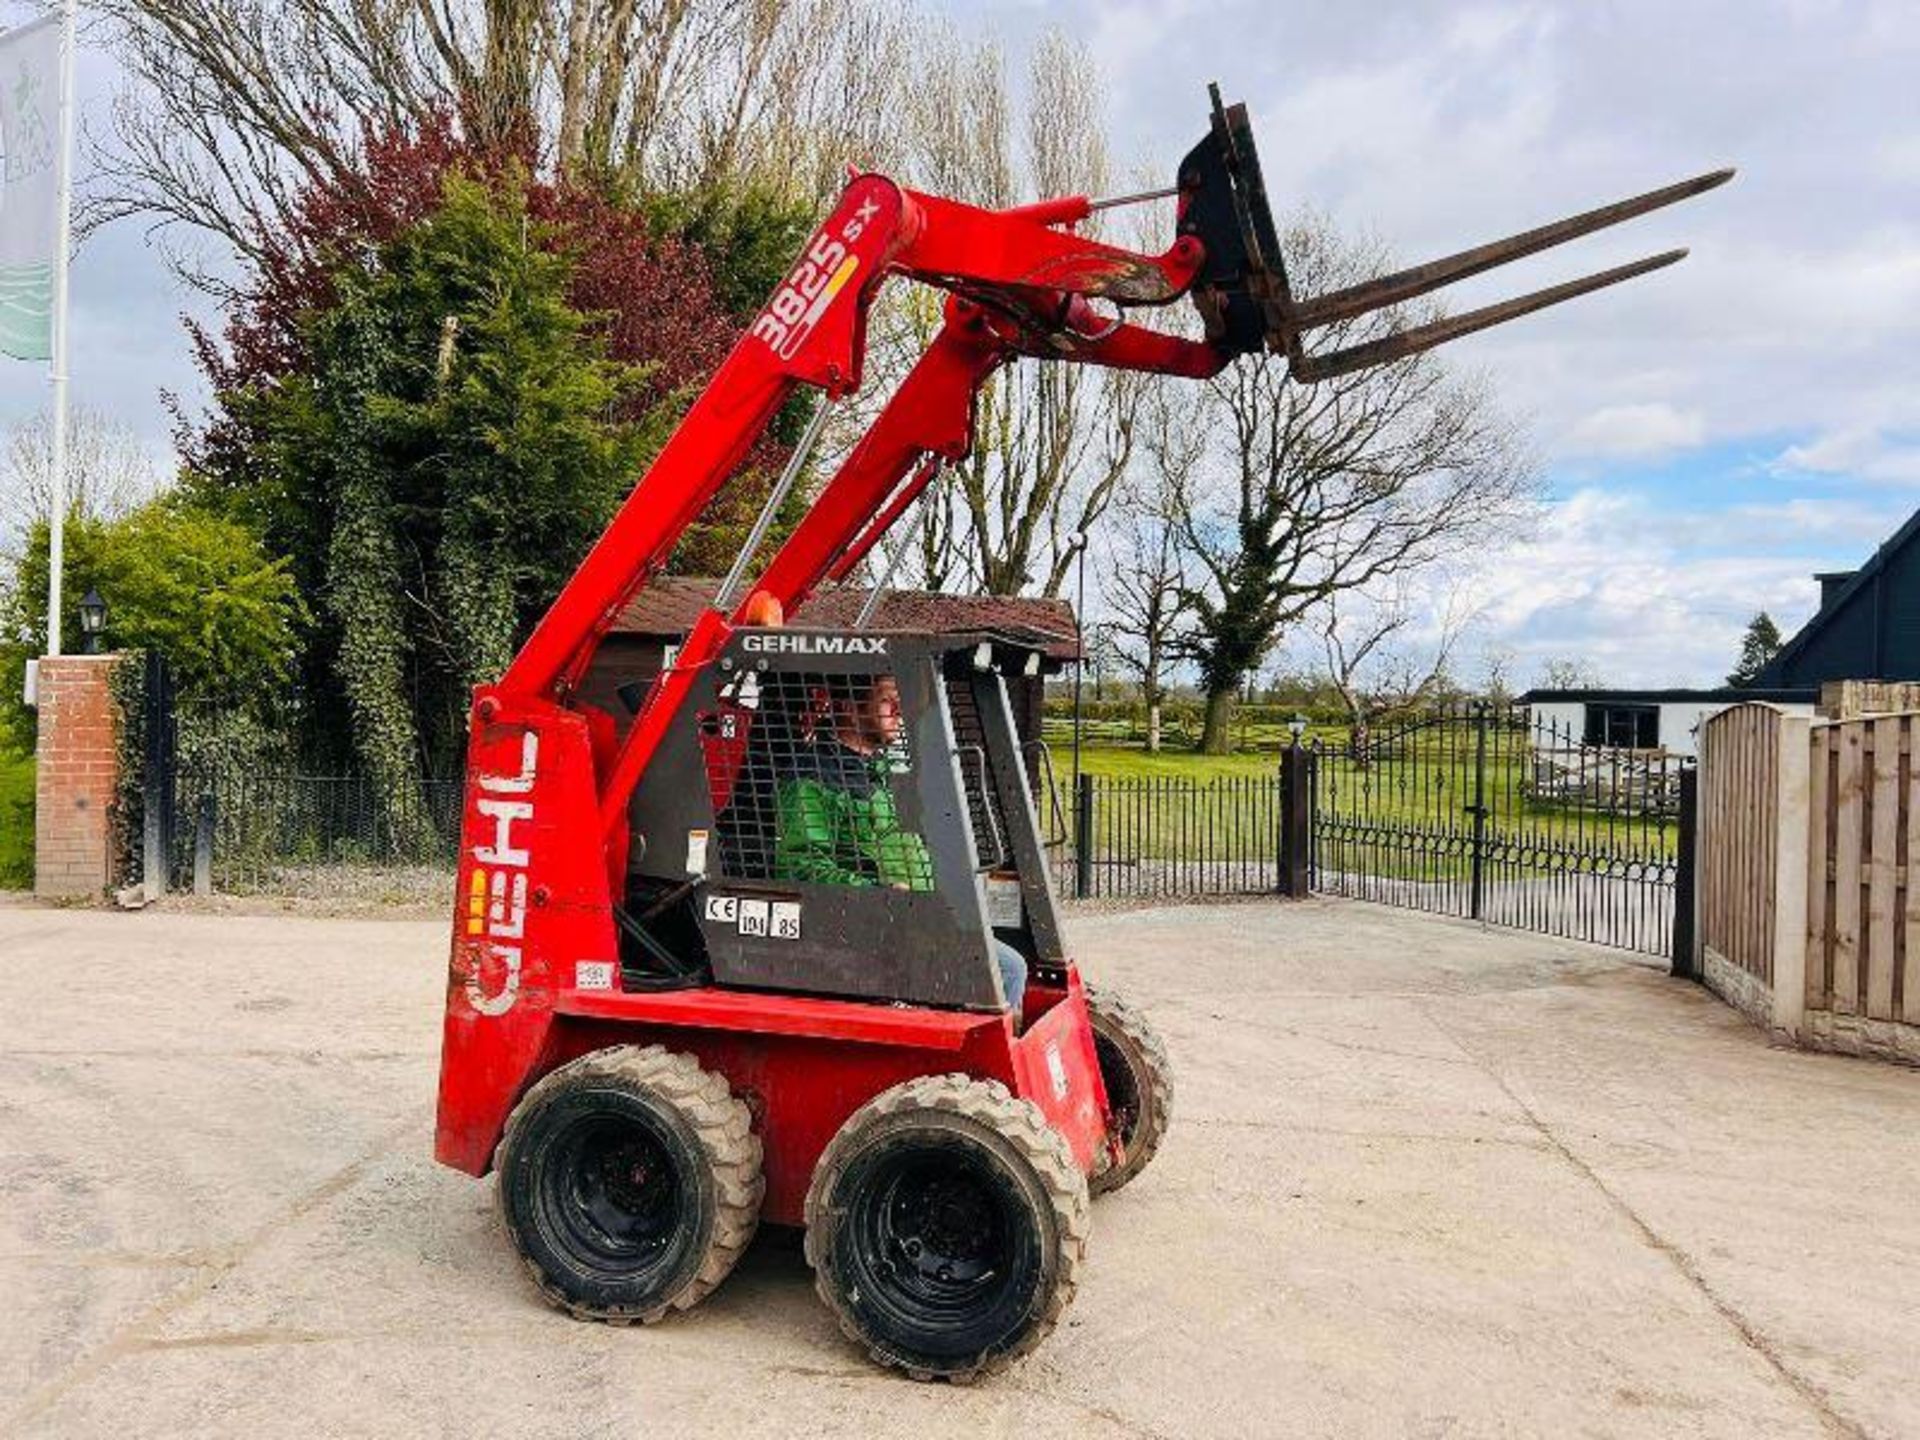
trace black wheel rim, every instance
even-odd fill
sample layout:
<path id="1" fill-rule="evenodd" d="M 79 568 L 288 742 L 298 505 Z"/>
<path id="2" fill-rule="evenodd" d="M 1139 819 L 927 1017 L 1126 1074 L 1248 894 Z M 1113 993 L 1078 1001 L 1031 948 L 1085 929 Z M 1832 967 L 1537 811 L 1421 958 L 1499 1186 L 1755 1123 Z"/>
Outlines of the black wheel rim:
<path id="1" fill-rule="evenodd" d="M 973 1351 L 995 1343 L 1010 1320 L 1021 1316 L 1036 1273 L 1034 1245 L 1004 1178 L 975 1153 L 949 1147 L 934 1151 L 910 1147 L 874 1159 L 857 1181 L 859 1188 L 844 1221 L 851 1281 L 867 1306 L 881 1314 L 885 1333 L 912 1337 L 917 1347 L 929 1353 Z"/>
<path id="2" fill-rule="evenodd" d="M 1112 1038 L 1096 1030 L 1094 1036 L 1097 1062 L 1106 1091 L 1113 1132 L 1119 1138 L 1123 1151 L 1132 1152 L 1142 1111 L 1141 1087 L 1139 1080 L 1120 1047 Z"/>
<path id="3" fill-rule="evenodd" d="M 636 1117 L 601 1114 L 579 1119 L 555 1139 L 551 1163 L 545 1166 L 541 1200 L 550 1220 L 565 1235 L 575 1253 L 596 1263 L 628 1270 L 649 1268 L 672 1250 L 685 1213 L 684 1178 L 672 1150 L 653 1129 Z"/>

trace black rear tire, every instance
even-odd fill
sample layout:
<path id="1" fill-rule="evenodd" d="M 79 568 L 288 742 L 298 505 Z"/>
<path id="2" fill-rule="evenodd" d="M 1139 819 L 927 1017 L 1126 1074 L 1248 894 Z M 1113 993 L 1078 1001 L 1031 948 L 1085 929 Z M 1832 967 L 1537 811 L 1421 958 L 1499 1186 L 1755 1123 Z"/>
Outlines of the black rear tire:
<path id="1" fill-rule="evenodd" d="M 692 1057 L 654 1047 L 621 1046 L 594 1052 L 555 1069 L 527 1092 L 510 1118 L 496 1157 L 499 1203 L 506 1228 L 544 1297 L 575 1317 L 618 1323 L 650 1323 L 703 1299 L 729 1272 L 755 1232 L 763 1190 L 761 1140 L 752 1133 L 750 1114 L 719 1075 L 704 1071 Z"/>
<path id="2" fill-rule="evenodd" d="M 1113 1136 L 1119 1143 L 1121 1159 L 1089 1180 L 1093 1195 L 1111 1193 L 1133 1180 L 1155 1156 L 1171 1122 L 1174 1089 L 1170 1062 L 1159 1036 L 1142 1014 L 1113 992 L 1088 985 L 1086 995 L 1099 1066 L 1108 1096 Z"/>
<path id="3" fill-rule="evenodd" d="M 1090 1224 L 1086 1183 L 1067 1144 L 1031 1102 L 1017 1099 L 1000 1083 L 949 1075 L 912 1080 L 884 1092 L 849 1118 L 819 1161 L 806 1202 L 806 1256 L 816 1273 L 816 1288 L 845 1331 L 880 1364 L 902 1368 L 915 1379 L 965 1380 L 1000 1369 L 1035 1347 L 1053 1329 L 1073 1296 Z"/>

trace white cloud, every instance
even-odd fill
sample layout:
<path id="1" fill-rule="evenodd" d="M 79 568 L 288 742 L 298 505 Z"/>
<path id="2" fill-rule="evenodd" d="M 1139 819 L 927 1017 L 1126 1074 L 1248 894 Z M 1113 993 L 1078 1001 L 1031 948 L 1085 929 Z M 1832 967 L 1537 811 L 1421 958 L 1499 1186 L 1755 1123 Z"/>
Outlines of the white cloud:
<path id="1" fill-rule="evenodd" d="M 1915 403 L 1911 357 L 1920 346 L 1920 214 L 1912 201 L 1920 151 L 1920 112 L 1910 98 L 1920 55 L 1920 10 L 1909 3 L 1622 0 L 1602 7 L 1520 0 L 1442 11 L 1405 0 L 1377 0 L 1359 24 L 1349 8 L 1273 7 L 1258 0 L 1217 0 L 1204 25 L 1130 6 L 1117 63 L 1119 133 L 1153 133 L 1165 150 L 1199 132 L 1199 81 L 1216 74 L 1253 108 L 1273 198 L 1282 209 L 1309 201 L 1351 228 L 1386 236 L 1406 260 L 1418 260 L 1731 162 L 1742 172 L 1730 187 L 1452 289 L 1456 309 L 1684 244 L 1694 252 L 1684 265 L 1467 340 L 1446 353 L 1487 372 L 1514 412 L 1531 419 L 1547 458 L 1644 458 L 1593 444 L 1587 422 L 1598 413 L 1659 404 L 1699 424 L 1698 444 L 1750 443 L 1768 455 L 1805 435 L 1859 426 L 1897 435 Z"/>
<path id="2" fill-rule="evenodd" d="M 1760 551 L 1778 548 L 1783 541 L 1818 543 L 1823 549 L 1830 548 L 1839 563 L 1852 564 L 1844 557 L 1850 546 L 1860 560 L 1901 524 L 1919 496 L 1895 501 L 1798 497 L 1776 502 L 1741 503 L 1713 516 L 1714 538 L 1721 548 Z"/>
<path id="3" fill-rule="evenodd" d="M 1803 444 L 1787 447 L 1771 465 L 1777 473 L 1807 472 L 1828 475 L 1844 475 L 1877 482 L 1920 483 L 1920 434 L 1905 437 L 1889 436 L 1872 427 L 1853 427 L 1826 432 Z"/>
<path id="4" fill-rule="evenodd" d="M 1888 180 L 1910 185 L 1920 183 L 1920 135 L 1909 134 L 1885 140 L 1875 148 L 1874 157 L 1876 166 Z"/>
<path id="5" fill-rule="evenodd" d="M 1642 498 L 1588 488 L 1551 507 L 1534 541 L 1504 551 L 1478 582 L 1486 641 L 1516 654 L 1518 675 L 1530 675 L 1548 658 L 1575 658 L 1590 662 L 1609 684 L 1644 686 L 1717 684 L 1733 662 L 1744 626 L 1755 612 L 1765 608 L 1789 634 L 1811 614 L 1817 602 L 1814 570 L 1856 565 L 1906 518 L 1908 505 L 1891 497 L 1881 505 L 1800 497 L 1778 505 L 1733 506 L 1722 512 L 1667 511 Z"/>
<path id="6" fill-rule="evenodd" d="M 1698 412 L 1679 410 L 1664 401 L 1640 404 L 1604 407 L 1589 414 L 1571 428 L 1560 447 L 1563 453 L 1585 456 L 1651 458 L 1699 446 L 1705 434 L 1704 420 Z"/>

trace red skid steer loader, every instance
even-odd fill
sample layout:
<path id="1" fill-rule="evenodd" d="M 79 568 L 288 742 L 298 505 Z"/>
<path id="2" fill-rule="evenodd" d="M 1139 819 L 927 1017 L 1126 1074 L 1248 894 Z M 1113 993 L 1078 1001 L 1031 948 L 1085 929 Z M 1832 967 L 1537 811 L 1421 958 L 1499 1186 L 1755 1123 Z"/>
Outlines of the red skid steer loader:
<path id="1" fill-rule="evenodd" d="M 1677 251 L 1327 354 L 1307 351 L 1307 334 L 1701 192 L 1729 178 L 1723 171 L 1327 295 L 1292 295 L 1244 107 L 1223 107 L 1214 89 L 1211 126 L 1163 193 L 1108 202 L 1073 196 L 992 212 L 859 173 L 504 674 L 474 694 L 435 1155 L 474 1177 L 495 1170 L 505 1228 L 544 1295 L 579 1318 L 647 1323 L 697 1303 L 727 1276 L 761 1222 L 801 1227 L 821 1298 L 872 1357 L 921 1378 L 965 1378 L 1003 1366 L 1041 1342 L 1072 1299 L 1090 1227 L 1089 1198 L 1137 1177 L 1166 1134 L 1173 1092 L 1165 1051 L 1138 1012 L 1081 979 L 1062 933 L 1034 803 L 1045 754 L 1017 738 L 1003 679 L 1038 669 L 1031 636 L 789 628 L 782 620 L 821 585 L 845 578 L 971 439 L 974 394 L 997 367 L 1026 359 L 1205 379 L 1246 353 L 1274 350 L 1303 384 L 1389 361 L 1676 261 Z M 803 385 L 820 393 L 811 424 L 714 601 L 656 677 L 634 683 L 628 722 L 579 698 L 582 678 L 614 616 L 646 585 L 775 415 Z M 946 290 L 944 327 L 751 585 L 748 568 L 830 408 L 860 387 L 868 306 L 895 275 Z M 1164 254 L 1135 253 L 1076 232 L 1103 205 L 1170 199 L 1174 232 Z M 1130 324 L 1125 312 L 1187 296 L 1201 315 L 1202 339 Z"/>

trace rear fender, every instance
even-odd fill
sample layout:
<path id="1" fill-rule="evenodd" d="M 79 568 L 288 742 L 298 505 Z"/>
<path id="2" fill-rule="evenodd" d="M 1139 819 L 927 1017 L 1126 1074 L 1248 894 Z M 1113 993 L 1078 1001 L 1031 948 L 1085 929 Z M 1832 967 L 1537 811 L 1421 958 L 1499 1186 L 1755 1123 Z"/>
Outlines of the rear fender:
<path id="1" fill-rule="evenodd" d="M 445 1014 L 435 1154 L 441 1162 L 475 1175 L 485 1174 L 512 1105 L 545 1065 L 553 1041 L 555 992 L 582 984 L 605 989 L 618 985 L 619 966 L 597 816 L 593 743 L 584 718 L 550 704 L 513 699 L 485 686 L 477 694 L 471 730 Z"/>
<path id="2" fill-rule="evenodd" d="M 1110 1159 L 1107 1095 L 1099 1068 L 1084 992 L 1076 970 L 1068 969 L 1066 994 L 1053 1004 L 1014 1041 L 1011 1057 L 1018 1094 L 1039 1106 L 1049 1123 L 1067 1139 L 1082 1170 L 1091 1175 Z"/>

